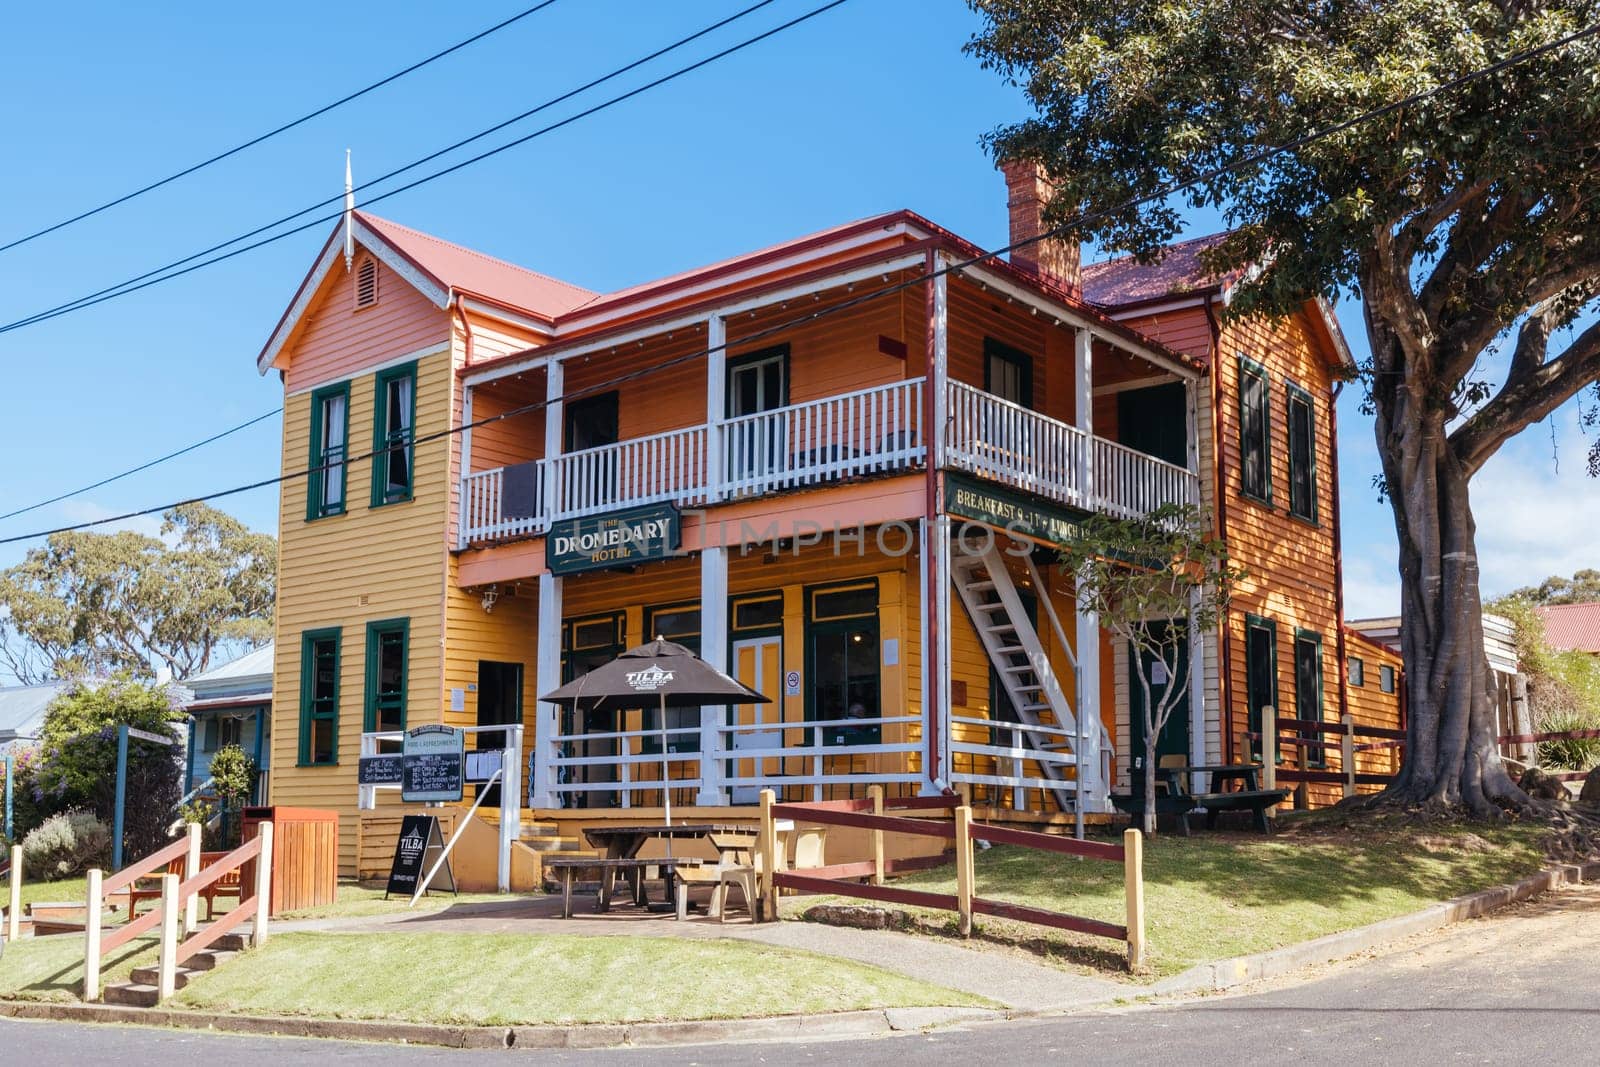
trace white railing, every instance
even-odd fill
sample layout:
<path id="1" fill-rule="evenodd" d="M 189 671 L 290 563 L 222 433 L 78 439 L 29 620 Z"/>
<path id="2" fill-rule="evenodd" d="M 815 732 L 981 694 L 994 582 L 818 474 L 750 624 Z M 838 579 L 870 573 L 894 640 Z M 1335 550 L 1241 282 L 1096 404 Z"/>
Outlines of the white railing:
<path id="1" fill-rule="evenodd" d="M 1146 514 L 1165 504 L 1199 504 L 1197 476 L 1184 468 L 1161 460 L 1121 444 L 1100 438 L 1094 438 L 1095 482 L 1098 509 L 1117 517 L 1130 518 Z"/>
<path id="2" fill-rule="evenodd" d="M 870 474 L 909 468 L 924 454 L 917 437 L 922 421 L 921 378 L 726 420 L 722 425 L 727 467 L 723 486 L 727 496 L 748 496 Z"/>
<path id="3" fill-rule="evenodd" d="M 698 790 L 703 778 L 700 751 L 672 752 L 670 739 L 681 736 L 700 737 L 700 726 L 690 727 L 678 727 L 600 732 L 553 736 L 550 740 L 558 754 L 550 758 L 551 773 L 555 780 L 550 793 L 567 799 L 562 806 L 576 807 L 575 799 L 581 794 L 617 794 L 619 807 L 632 808 L 637 801 L 636 792 L 660 793 L 664 785 L 674 791 L 687 789 Z M 694 764 L 693 774 L 674 774 L 669 770 L 665 784 L 660 773 L 664 762 L 670 769 L 673 765 Z M 618 751 L 590 756 L 590 744 L 609 741 Z M 660 748 L 665 735 L 668 750 L 663 758 Z"/>
<path id="4" fill-rule="evenodd" d="M 1069 425 L 961 382 L 949 382 L 949 430 L 946 442 L 946 464 L 1075 507 L 1089 509 L 1082 488 L 1089 435 Z"/>
<path id="5" fill-rule="evenodd" d="M 703 424 L 558 456 L 555 461 L 560 516 L 582 516 L 630 506 L 669 501 L 694 504 L 703 501 L 706 487 L 706 428 Z"/>
<path id="6" fill-rule="evenodd" d="M 462 481 L 461 544 L 511 539 L 543 532 L 554 518 L 588 515 L 636 505 L 663 502 L 694 505 L 736 499 L 919 467 L 925 456 L 922 379 L 918 378 L 559 456 L 553 461 L 556 501 L 548 500 L 546 460 L 531 465 L 532 492 L 523 503 L 531 515 L 505 515 L 504 468 L 469 474 Z M 962 382 L 949 382 L 944 464 L 1070 507 L 1125 517 L 1145 514 L 1163 504 L 1198 502 L 1198 479 L 1188 470 L 1083 431 Z"/>
<path id="7" fill-rule="evenodd" d="M 556 501 L 546 499 L 546 460 L 534 461 L 534 487 L 529 516 L 505 515 L 504 467 L 470 474 L 462 479 L 460 545 L 534 535 L 547 529 L 552 519 L 594 514 L 635 505 L 664 502 L 693 505 L 919 467 L 924 459 L 922 378 L 897 382 L 713 424 L 704 424 L 559 456 L 553 461 Z M 720 446 L 712 448 L 713 435 L 722 439 Z"/>

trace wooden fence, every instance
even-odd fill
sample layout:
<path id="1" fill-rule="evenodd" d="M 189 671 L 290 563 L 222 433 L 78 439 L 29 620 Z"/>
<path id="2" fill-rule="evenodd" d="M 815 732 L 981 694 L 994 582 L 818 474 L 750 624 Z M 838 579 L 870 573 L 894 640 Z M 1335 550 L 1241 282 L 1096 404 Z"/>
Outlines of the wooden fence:
<path id="1" fill-rule="evenodd" d="M 1137 970 L 1144 965 L 1145 937 L 1141 833 L 1135 829 L 1126 830 L 1122 846 L 1088 841 L 972 821 L 971 808 L 953 797 L 899 798 L 887 804 L 879 788 L 869 798 L 797 804 L 776 804 L 773 790 L 761 790 L 761 820 L 758 843 L 763 871 L 774 872 L 763 883 L 764 913 L 769 920 L 777 919 L 777 892 L 785 887 L 803 893 L 833 894 L 956 912 L 961 936 L 970 936 L 973 914 L 984 914 L 1126 942 L 1129 969 Z M 1124 925 L 976 896 L 974 870 L 976 840 L 1123 864 L 1126 912 Z M 867 829 L 872 833 L 872 859 L 796 872 L 778 868 L 776 820 Z M 953 843 L 958 890 L 953 895 L 883 884 L 886 876 L 908 865 L 885 863 L 883 834 L 896 833 L 942 838 Z M 895 810 L 953 810 L 953 820 L 921 819 L 885 814 L 886 807 Z"/>

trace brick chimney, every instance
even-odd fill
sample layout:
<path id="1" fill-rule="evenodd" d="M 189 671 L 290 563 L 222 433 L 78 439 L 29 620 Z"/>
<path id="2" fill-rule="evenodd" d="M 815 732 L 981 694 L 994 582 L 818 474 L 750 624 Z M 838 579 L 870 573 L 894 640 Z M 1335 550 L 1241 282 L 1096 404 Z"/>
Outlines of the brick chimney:
<path id="1" fill-rule="evenodd" d="M 1007 185 L 1010 242 L 1014 243 L 1035 237 L 1046 230 L 1043 213 L 1054 191 L 1054 185 L 1045 175 L 1040 165 L 1032 161 L 1008 160 L 999 164 Z M 1077 242 L 1050 238 L 1012 250 L 1009 261 L 1015 266 L 1042 279 L 1076 298 L 1082 298 L 1081 252 Z"/>

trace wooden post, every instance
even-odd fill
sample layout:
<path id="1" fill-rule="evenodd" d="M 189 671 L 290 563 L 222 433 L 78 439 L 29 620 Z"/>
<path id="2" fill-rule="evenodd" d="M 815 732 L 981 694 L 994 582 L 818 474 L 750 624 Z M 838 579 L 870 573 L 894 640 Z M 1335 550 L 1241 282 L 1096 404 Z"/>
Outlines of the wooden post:
<path id="1" fill-rule="evenodd" d="M 252 947 L 258 948 L 267 941 L 272 879 L 273 847 L 273 823 L 267 820 L 258 826 L 258 837 L 261 844 L 256 866 L 256 913 L 253 926 Z"/>
<path id="2" fill-rule="evenodd" d="M 1342 769 L 1344 778 L 1343 795 L 1348 798 L 1356 794 L 1356 767 L 1354 741 L 1354 725 L 1353 716 L 1347 713 L 1342 718 L 1343 732 L 1341 738 Z"/>
<path id="3" fill-rule="evenodd" d="M 1142 835 L 1138 829 L 1130 828 L 1124 832 L 1126 919 L 1129 969 L 1135 973 L 1143 969 L 1145 958 L 1145 945 L 1144 890 L 1142 868 Z"/>
<path id="4" fill-rule="evenodd" d="M 177 952 L 179 943 L 179 876 L 172 874 L 162 874 L 161 879 L 161 909 L 158 981 L 158 1002 L 167 1000 L 175 993 L 176 987 L 175 977 Z"/>
<path id="5" fill-rule="evenodd" d="M 201 827 L 197 822 L 188 825 L 188 847 L 184 878 L 185 882 L 195 878 L 201 871 Z M 198 929 L 198 894 L 191 894 L 184 906 L 183 930 L 186 936 L 191 935 Z"/>
<path id="6" fill-rule="evenodd" d="M 958 928 L 961 937 L 970 937 L 972 929 L 972 901 L 974 893 L 974 857 L 972 841 L 970 834 L 971 807 L 963 804 L 955 809 L 955 849 L 957 872 Z"/>
<path id="7" fill-rule="evenodd" d="M 761 790 L 759 794 L 760 810 L 760 824 L 758 846 L 762 860 L 762 875 L 764 883 L 757 891 L 762 901 L 763 918 L 767 921 L 776 921 L 778 917 L 778 896 L 775 875 L 777 869 L 776 830 L 772 810 L 776 793 L 770 788 Z"/>
<path id="8" fill-rule="evenodd" d="M 85 966 L 83 992 L 83 999 L 90 1002 L 100 999 L 100 989 L 102 886 L 103 872 L 99 869 L 92 869 L 87 872 L 87 889 L 85 899 Z"/>
<path id="9" fill-rule="evenodd" d="M 9 895 L 6 913 L 6 938 L 14 942 L 20 937 L 21 891 L 23 877 L 22 856 L 22 849 L 20 845 L 13 845 L 10 851 L 11 858 Z"/>
<path id="10" fill-rule="evenodd" d="M 1262 788 L 1269 790 L 1276 788 L 1276 773 L 1278 738 L 1275 706 L 1267 705 L 1261 709 L 1261 745 L 1262 767 Z"/>
<path id="11" fill-rule="evenodd" d="M 874 863 L 874 872 L 871 878 L 871 884 L 884 885 L 885 871 L 884 836 L 881 829 L 872 830 L 872 851 Z M 884 815 L 884 794 L 883 785 L 875 783 L 869 786 L 868 793 L 873 805 L 873 814 L 879 816 Z"/>

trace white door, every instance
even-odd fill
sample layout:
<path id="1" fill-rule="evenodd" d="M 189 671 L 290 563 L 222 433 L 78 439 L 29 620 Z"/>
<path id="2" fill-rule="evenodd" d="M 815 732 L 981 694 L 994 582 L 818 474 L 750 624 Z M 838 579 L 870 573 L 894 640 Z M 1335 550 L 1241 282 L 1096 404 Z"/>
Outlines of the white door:
<path id="1" fill-rule="evenodd" d="M 738 681 L 770 698 L 771 703 L 735 705 L 733 722 L 739 725 L 781 724 L 782 718 L 781 665 L 781 637 L 770 636 L 736 641 L 732 645 L 732 673 Z M 783 739 L 780 728 L 768 731 L 732 734 L 732 748 L 739 751 L 760 750 L 781 750 Z M 764 777 L 777 774 L 782 761 L 776 759 L 746 758 L 734 760 L 734 775 L 739 778 Z M 758 804 L 761 784 L 735 785 L 729 793 L 733 804 Z"/>

